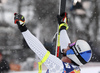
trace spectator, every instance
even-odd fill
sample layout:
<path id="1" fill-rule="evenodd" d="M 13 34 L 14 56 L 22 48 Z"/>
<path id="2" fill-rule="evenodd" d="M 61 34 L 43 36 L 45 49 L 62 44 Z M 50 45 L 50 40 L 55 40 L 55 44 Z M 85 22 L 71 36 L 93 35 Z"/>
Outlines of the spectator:
<path id="1" fill-rule="evenodd" d="M 0 52 L 0 73 L 7 73 L 10 69 L 8 62 L 4 59 L 3 58 L 2 54 Z"/>

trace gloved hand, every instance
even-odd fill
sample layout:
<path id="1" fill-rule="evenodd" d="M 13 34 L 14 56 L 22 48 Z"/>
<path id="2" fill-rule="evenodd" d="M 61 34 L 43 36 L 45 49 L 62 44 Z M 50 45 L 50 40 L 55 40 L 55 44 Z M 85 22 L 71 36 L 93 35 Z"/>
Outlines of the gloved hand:
<path id="1" fill-rule="evenodd" d="M 27 28 L 25 24 L 25 20 L 24 16 L 17 13 L 14 13 L 14 23 L 18 25 L 18 29 L 19 28 L 21 32 L 23 32 L 27 30 Z"/>
<path id="2" fill-rule="evenodd" d="M 62 29 L 66 29 L 67 30 L 69 28 L 68 23 L 67 13 L 66 12 L 60 15 L 57 15 L 59 26 L 59 33 Z"/>
<path id="3" fill-rule="evenodd" d="M 66 11 L 65 13 L 61 14 L 62 15 L 57 15 L 57 17 L 59 25 L 62 23 L 64 23 L 68 24 L 68 19 Z"/>

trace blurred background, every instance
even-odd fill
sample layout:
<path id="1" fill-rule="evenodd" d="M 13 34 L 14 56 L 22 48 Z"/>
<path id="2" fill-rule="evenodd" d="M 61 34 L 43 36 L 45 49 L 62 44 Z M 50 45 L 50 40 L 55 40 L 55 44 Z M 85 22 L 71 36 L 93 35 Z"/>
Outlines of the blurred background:
<path id="1" fill-rule="evenodd" d="M 38 65 L 37 63 L 39 60 L 37 56 L 35 54 L 28 46 L 23 38 L 23 37 L 17 27 L 18 26 L 14 24 L 14 13 L 19 13 L 25 16 L 26 22 L 28 28 L 44 45 L 52 54 L 55 54 L 55 40 L 54 36 L 57 31 L 57 19 L 56 17 L 59 12 L 59 0 L 0 0 L 0 52 L 2 53 L 3 57 L 3 58 L 7 60 L 10 66 L 11 71 L 31 71 L 36 70 L 38 69 Z M 90 62 L 91 62 L 88 66 L 100 65 L 100 25 L 100 0 L 67 0 L 66 5 L 66 12 L 68 13 L 69 23 L 69 27 L 68 34 L 72 42 L 76 41 L 78 39 L 83 39 L 87 41 L 91 46 L 93 54 Z M 43 65 L 43 69 L 47 69 L 44 67 Z"/>

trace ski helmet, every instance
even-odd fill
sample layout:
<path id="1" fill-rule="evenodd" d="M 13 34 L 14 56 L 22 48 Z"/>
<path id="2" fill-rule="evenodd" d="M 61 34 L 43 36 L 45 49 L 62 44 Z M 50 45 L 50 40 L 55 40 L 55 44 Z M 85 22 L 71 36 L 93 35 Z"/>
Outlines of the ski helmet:
<path id="1" fill-rule="evenodd" d="M 92 54 L 91 48 L 87 42 L 83 40 L 77 40 L 77 41 L 69 45 L 70 49 L 66 52 L 67 57 L 69 58 L 78 65 L 80 66 L 84 64 L 85 64 L 90 61 Z"/>

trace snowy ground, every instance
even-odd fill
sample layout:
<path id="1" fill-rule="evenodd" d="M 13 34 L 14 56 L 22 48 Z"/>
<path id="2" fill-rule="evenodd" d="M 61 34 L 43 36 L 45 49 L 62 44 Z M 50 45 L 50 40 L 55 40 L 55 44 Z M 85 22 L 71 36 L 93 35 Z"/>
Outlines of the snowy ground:
<path id="1" fill-rule="evenodd" d="M 38 73 L 38 71 L 21 71 L 19 72 L 9 72 L 12 73 Z M 46 73 L 46 71 L 42 71 L 42 73 Z"/>
<path id="2" fill-rule="evenodd" d="M 100 73 L 100 66 L 96 67 L 89 67 L 83 68 L 81 69 L 81 73 Z"/>
<path id="3" fill-rule="evenodd" d="M 95 66 L 97 67 L 82 67 L 81 69 L 81 73 L 100 73 L 100 66 Z M 19 72 L 9 72 L 12 73 L 38 73 L 38 71 L 21 71 Z M 41 72 L 44 73 L 46 73 L 46 71 Z"/>

